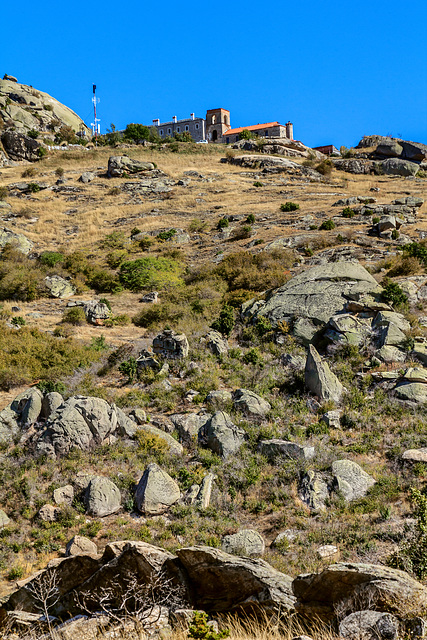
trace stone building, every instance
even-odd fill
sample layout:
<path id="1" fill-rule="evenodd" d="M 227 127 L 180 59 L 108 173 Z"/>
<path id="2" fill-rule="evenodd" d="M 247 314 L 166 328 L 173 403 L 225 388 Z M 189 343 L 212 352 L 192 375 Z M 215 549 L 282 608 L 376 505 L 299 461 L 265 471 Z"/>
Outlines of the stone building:
<path id="1" fill-rule="evenodd" d="M 178 120 L 174 115 L 172 121 L 160 123 L 159 119 L 153 119 L 153 125 L 156 129 L 158 134 L 161 138 L 173 137 L 175 133 L 182 133 L 189 132 L 196 143 L 206 139 L 206 123 L 205 119 L 196 117 L 193 112 L 188 119 L 182 119 Z"/>
<path id="2" fill-rule="evenodd" d="M 220 141 L 226 144 L 238 142 L 240 133 L 245 130 L 249 131 L 261 137 L 287 138 L 293 141 L 293 124 L 289 121 L 286 125 L 282 125 L 278 122 L 267 123 L 254 125 L 232 129 L 231 128 L 225 131 Z"/>
<path id="3" fill-rule="evenodd" d="M 219 142 L 228 130 L 231 129 L 230 120 L 230 111 L 220 108 L 216 109 L 207 110 L 206 117 L 206 126 L 207 140 L 210 142 Z"/>

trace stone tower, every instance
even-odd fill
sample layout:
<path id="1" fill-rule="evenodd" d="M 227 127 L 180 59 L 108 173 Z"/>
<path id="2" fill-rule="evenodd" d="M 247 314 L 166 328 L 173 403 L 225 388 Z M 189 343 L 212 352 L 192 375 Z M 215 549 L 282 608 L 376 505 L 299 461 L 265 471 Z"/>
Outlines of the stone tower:
<path id="1" fill-rule="evenodd" d="M 230 123 L 230 112 L 222 108 L 214 109 L 207 110 L 206 117 L 206 137 L 209 142 L 214 142 L 221 141 L 222 137 L 225 133 L 225 132 L 231 128 Z"/>

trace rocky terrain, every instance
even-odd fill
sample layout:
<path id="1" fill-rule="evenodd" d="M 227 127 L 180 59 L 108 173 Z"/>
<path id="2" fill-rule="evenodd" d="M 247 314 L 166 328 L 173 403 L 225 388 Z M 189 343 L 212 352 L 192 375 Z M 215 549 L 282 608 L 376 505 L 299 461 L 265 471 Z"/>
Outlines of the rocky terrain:
<path id="1" fill-rule="evenodd" d="M 0 339 L 3 358 L 0 364 L 0 622 L 5 636 L 106 637 L 139 637 L 140 630 L 163 637 L 167 629 L 189 626 L 195 609 L 209 613 L 213 630 L 223 615 L 264 616 L 281 624 L 281 634 L 375 638 L 424 637 L 426 613 L 427 498 L 425 494 L 427 370 L 426 186 L 424 145 L 375 136 L 364 138 L 356 149 L 342 150 L 342 157 L 328 160 L 295 143 L 293 153 L 247 140 L 237 149 L 177 142 L 137 145 L 105 138 L 98 148 L 66 146 L 39 154 L 33 139 L 6 102 L 1 112 L 4 123 L 0 197 Z M 0 91 L 23 86 L 6 79 Z M 3 109 L 16 121 L 9 127 Z M 15 138 L 14 153 L 4 141 Z M 40 134 L 50 124 L 39 121 Z"/>

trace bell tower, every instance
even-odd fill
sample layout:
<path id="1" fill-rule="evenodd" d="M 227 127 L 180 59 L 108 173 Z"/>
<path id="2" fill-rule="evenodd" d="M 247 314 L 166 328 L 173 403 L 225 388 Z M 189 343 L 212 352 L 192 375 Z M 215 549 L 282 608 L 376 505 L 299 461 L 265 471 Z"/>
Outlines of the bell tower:
<path id="1" fill-rule="evenodd" d="M 230 121 L 230 113 L 228 110 L 221 108 L 215 109 L 207 110 L 206 117 L 206 135 L 208 142 L 222 142 L 222 136 L 231 128 Z"/>

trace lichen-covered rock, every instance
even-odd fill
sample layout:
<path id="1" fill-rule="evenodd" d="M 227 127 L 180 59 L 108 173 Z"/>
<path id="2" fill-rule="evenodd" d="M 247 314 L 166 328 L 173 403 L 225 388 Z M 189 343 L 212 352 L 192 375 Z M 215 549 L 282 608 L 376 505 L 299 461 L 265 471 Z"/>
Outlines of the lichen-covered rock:
<path id="1" fill-rule="evenodd" d="M 334 476 L 337 488 L 347 501 L 354 500 L 365 496 L 369 488 L 375 484 L 375 480 L 368 474 L 355 462 L 348 460 L 339 460 L 332 463 L 332 472 Z"/>
<path id="2" fill-rule="evenodd" d="M 277 458 L 293 459 L 295 460 L 300 459 L 307 460 L 313 458 L 315 454 L 315 449 L 311 446 L 305 446 L 292 442 L 280 439 L 271 439 L 269 440 L 261 440 L 259 444 L 259 449 L 261 453 L 271 460 L 275 460 Z"/>
<path id="3" fill-rule="evenodd" d="M 44 279 L 45 285 L 49 291 L 50 295 L 55 298 L 60 298 L 62 299 L 70 297 L 75 294 L 76 291 L 73 285 L 67 280 L 57 275 L 48 276 Z"/>
<path id="4" fill-rule="evenodd" d="M 1 509 L 0 510 L 0 530 L 5 527 L 11 522 L 10 519 L 5 512 Z"/>
<path id="5" fill-rule="evenodd" d="M 121 177 L 125 173 L 130 174 L 153 170 L 155 168 L 153 163 L 148 162 L 144 162 L 132 159 L 125 155 L 123 156 L 111 156 L 108 161 L 108 177 Z"/>
<path id="6" fill-rule="evenodd" d="M 4 227 L 0 227 L 0 248 L 4 248 L 6 245 L 11 245 L 15 247 L 23 254 L 28 254 L 33 248 L 33 243 L 25 236 L 23 234 L 14 232 Z"/>
<path id="7" fill-rule="evenodd" d="M 318 353 L 311 344 L 309 347 L 305 369 L 305 384 L 308 390 L 317 396 L 322 402 L 331 400 L 339 404 L 344 389 L 339 380 L 331 370 L 326 362 L 322 361 Z"/>
<path id="8" fill-rule="evenodd" d="M 226 339 L 218 331 L 210 330 L 204 339 L 207 348 L 215 355 L 226 355 L 228 352 L 228 344 Z"/>
<path id="9" fill-rule="evenodd" d="M 418 164 L 405 160 L 398 158 L 390 158 L 381 162 L 381 167 L 385 174 L 393 175 L 408 176 L 415 176 L 418 172 L 420 168 Z"/>
<path id="10" fill-rule="evenodd" d="M 87 513 L 95 517 L 103 517 L 117 512 L 121 507 L 121 497 L 119 489 L 112 481 L 105 477 L 99 476 L 95 476 L 90 482 L 85 495 L 85 501 Z"/>
<path id="11" fill-rule="evenodd" d="M 312 470 L 308 470 L 303 476 L 300 481 L 298 492 L 300 499 L 311 509 L 315 511 L 321 511 L 325 509 L 325 503 L 330 494 L 328 484 L 324 478 L 318 473 Z"/>
<path id="12" fill-rule="evenodd" d="M 70 505 L 73 503 L 74 497 L 74 489 L 72 485 L 65 485 L 54 490 L 53 495 L 55 504 L 59 505 L 63 504 Z"/>
<path id="13" fill-rule="evenodd" d="M 320 573 L 308 574 L 303 574 L 294 579 L 292 587 L 297 600 L 296 607 L 297 611 L 311 617 L 315 615 L 325 619 L 333 619 L 335 606 L 339 603 L 351 602 L 355 597 L 362 606 L 364 602 L 377 611 L 391 612 L 400 611 L 408 605 L 413 615 L 423 608 L 427 601 L 427 592 L 426 587 L 405 572 L 380 565 L 356 563 L 337 563 L 329 566 Z"/>
<path id="14" fill-rule="evenodd" d="M 164 471 L 156 464 L 153 463 L 148 466 L 140 480 L 136 490 L 135 500 L 138 510 L 142 513 L 149 516 L 164 514 L 180 497 L 180 489 L 176 482 Z"/>
<path id="15" fill-rule="evenodd" d="M 232 396 L 234 407 L 237 411 L 240 411 L 249 417 L 264 417 L 271 409 L 271 405 L 259 395 L 247 389 L 237 389 Z"/>
<path id="16" fill-rule="evenodd" d="M 83 555 L 92 555 L 96 556 L 98 552 L 96 544 L 91 540 L 83 536 L 76 535 L 66 544 L 66 556 Z"/>
<path id="17" fill-rule="evenodd" d="M 189 343 L 185 334 L 176 334 L 173 330 L 165 329 L 162 333 L 156 336 L 153 341 L 153 348 L 154 354 L 162 356 L 166 358 L 179 359 L 188 357 L 189 347 Z"/>
<path id="18" fill-rule="evenodd" d="M 255 556 L 262 556 L 265 551 L 265 543 L 263 537 L 256 530 L 248 529 L 243 529 L 235 534 L 225 535 L 222 541 L 222 548 L 225 552 L 236 555 L 252 557 Z"/>
<path id="19" fill-rule="evenodd" d="M 350 640 L 397 640 L 399 637 L 400 624 L 398 619 L 392 614 L 369 610 L 356 611 L 345 617 L 339 624 L 339 633 L 340 637 Z"/>
<path id="20" fill-rule="evenodd" d="M 174 414 L 169 417 L 178 432 L 180 441 L 183 443 L 190 445 L 197 437 L 199 431 L 208 420 L 212 417 L 211 414 L 203 413 L 187 413 L 183 414 Z"/>
<path id="21" fill-rule="evenodd" d="M 222 411 L 217 411 L 201 428 L 199 432 L 199 441 L 206 446 L 219 455 L 225 458 L 237 451 L 243 443 L 245 439 L 245 432 L 234 424 L 228 414 Z"/>

